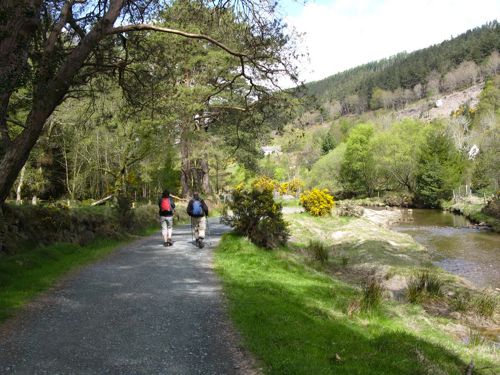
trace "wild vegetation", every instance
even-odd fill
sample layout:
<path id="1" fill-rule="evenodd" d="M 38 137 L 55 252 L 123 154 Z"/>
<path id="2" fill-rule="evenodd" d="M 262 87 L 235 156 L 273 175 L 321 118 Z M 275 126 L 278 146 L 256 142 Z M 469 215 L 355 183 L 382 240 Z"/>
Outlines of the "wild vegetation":
<path id="1" fill-rule="evenodd" d="M 296 80 L 294 63 L 296 38 L 275 15 L 275 2 L 262 1 L 127 1 L 119 0 L 87 2 L 4 0 L 0 8 L 0 82 L 0 301 L 0 320 L 74 266 L 87 263 L 112 250 L 125 233 L 143 231 L 155 221 L 157 195 L 165 188 L 184 199 L 197 190 L 217 203 L 226 200 L 227 221 L 240 236 L 226 235 L 216 255 L 217 269 L 223 279 L 233 317 L 249 347 L 262 360 L 268 373 L 320 374 L 325 373 L 464 373 L 472 357 L 480 374 L 499 367 L 495 351 L 478 331 L 498 324 L 498 295 L 465 288 L 458 278 L 433 267 L 428 251 L 409 237 L 364 219 L 357 203 L 449 208 L 499 228 L 500 26 L 495 21 L 436 46 L 361 66 L 306 86 L 316 99 L 297 91 L 278 88 L 280 74 Z M 439 118 L 426 117 L 444 94 L 477 86 L 479 93 Z M 411 105 L 419 106 L 410 117 L 399 115 Z M 261 146 L 272 144 L 277 147 L 265 157 Z M 467 336 L 449 327 L 470 328 Z M 105 207 L 89 206 L 99 200 Z M 284 215 L 283 205 L 293 213 Z"/>
<path id="2" fill-rule="evenodd" d="M 337 119 L 304 127 L 300 122 L 289 125 L 286 132 L 274 140 L 281 148 L 282 154 L 268 156 L 261 164 L 261 172 L 276 180 L 298 178 L 305 181 L 305 188 L 327 189 L 337 199 L 348 198 L 382 197 L 391 205 L 407 206 L 438 207 L 452 198 L 459 196 L 459 189 L 466 190 L 482 197 L 494 195 L 499 187 L 498 162 L 499 132 L 500 75 L 487 81 L 474 110 L 451 114 L 447 117 L 429 122 L 417 119 L 397 119 L 381 113 L 368 113 L 364 115 Z M 289 168 L 286 176 L 282 172 L 285 166 Z"/>
<path id="3" fill-rule="evenodd" d="M 473 358 L 477 374 L 488 374 L 489 370 L 498 371 L 498 360 L 494 349 L 482 340 L 474 340 L 474 330 L 469 336 L 469 345 L 460 342 L 445 329 L 453 324 L 449 318 L 432 316 L 419 305 L 409 304 L 388 300 L 380 284 L 374 279 L 365 283 L 363 287 L 357 287 L 328 272 L 328 268 L 315 266 L 298 254 L 294 247 L 282 248 L 272 252 L 262 250 L 241 237 L 227 235 L 216 252 L 216 265 L 228 297 L 231 316 L 242 333 L 247 347 L 260 359 L 265 373 L 272 374 L 292 373 L 297 374 L 351 374 L 355 373 L 378 374 L 406 374 L 421 373 L 444 374 L 463 374 Z"/>

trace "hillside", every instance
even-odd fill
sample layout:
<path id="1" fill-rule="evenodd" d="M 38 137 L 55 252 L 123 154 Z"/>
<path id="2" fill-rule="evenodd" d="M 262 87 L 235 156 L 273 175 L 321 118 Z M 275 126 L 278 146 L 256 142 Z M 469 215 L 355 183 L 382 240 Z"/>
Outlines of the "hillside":
<path id="1" fill-rule="evenodd" d="M 368 109 L 388 108 L 395 109 L 401 108 L 410 103 L 440 93 L 447 93 L 463 89 L 482 81 L 498 72 L 500 68 L 500 58 L 498 52 L 500 48 L 500 25 L 496 20 L 436 45 L 410 53 L 401 53 L 392 57 L 362 65 L 306 85 L 308 93 L 318 98 L 320 102 L 332 105 L 339 114 L 360 113 Z"/>

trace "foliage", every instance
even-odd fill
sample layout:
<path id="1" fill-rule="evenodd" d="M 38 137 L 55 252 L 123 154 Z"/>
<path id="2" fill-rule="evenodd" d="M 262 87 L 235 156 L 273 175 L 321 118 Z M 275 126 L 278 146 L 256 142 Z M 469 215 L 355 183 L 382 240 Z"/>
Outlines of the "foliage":
<path id="1" fill-rule="evenodd" d="M 479 315 L 486 318 L 490 318 L 494 317 L 495 313 L 499 312 L 500 306 L 500 301 L 498 296 L 493 293 L 489 292 L 484 292 L 475 296 L 472 301 L 473 310 Z"/>
<path id="2" fill-rule="evenodd" d="M 380 131 L 375 134 L 371 142 L 372 151 L 375 161 L 375 170 L 378 174 L 378 178 L 384 181 L 382 185 L 388 190 L 403 189 L 411 193 L 415 190 L 418 154 L 424 140 L 426 126 L 421 122 L 409 119 L 392 124 L 390 128 L 384 131 Z"/>
<path id="3" fill-rule="evenodd" d="M 346 143 L 341 143 L 336 148 L 320 158 L 312 167 L 309 176 L 307 185 L 309 188 L 316 187 L 323 189 L 327 189 L 332 192 L 335 193 L 342 191 L 342 187 L 339 181 L 340 179 L 340 171 L 346 148 Z"/>
<path id="4" fill-rule="evenodd" d="M 377 308 L 381 303 L 383 299 L 384 293 L 384 288 L 382 284 L 378 279 L 374 277 L 370 277 L 364 284 L 362 290 L 363 292 L 361 300 L 361 311 L 370 311 Z"/>
<path id="5" fill-rule="evenodd" d="M 371 196 L 375 188 L 375 180 L 374 155 L 371 153 L 370 140 L 374 133 L 374 129 L 372 125 L 366 124 L 361 124 L 352 129 L 346 142 L 346 148 L 343 161 L 341 165 L 339 177 L 345 191 L 348 191 L 354 194 L 365 194 Z"/>
<path id="6" fill-rule="evenodd" d="M 428 271 L 423 271 L 412 276 L 408 281 L 407 288 L 407 295 L 408 301 L 412 303 L 419 302 L 428 297 L 434 297 L 442 295 L 442 286 L 443 282 L 437 275 L 433 274 Z"/>
<path id="7" fill-rule="evenodd" d="M 460 183 L 465 165 L 464 158 L 453 145 L 451 141 L 442 131 L 439 125 L 429 129 L 426 137 L 426 141 L 421 147 L 417 166 L 415 194 L 416 201 L 421 205 L 428 207 L 438 207 L 443 200 L 448 200 L 452 195 L 453 188 L 457 187 Z"/>
<path id="8" fill-rule="evenodd" d="M 334 137 L 328 131 L 322 140 L 321 147 L 322 154 L 324 155 L 326 154 L 335 148 L 336 144 Z"/>
<path id="9" fill-rule="evenodd" d="M 310 240 L 307 249 L 313 256 L 315 260 L 319 261 L 321 263 L 325 263 L 328 261 L 329 257 L 329 249 L 325 244 L 320 241 L 316 240 Z"/>
<path id="10" fill-rule="evenodd" d="M 6 248 L 11 254 L 41 245 L 48 245 L 59 242 L 79 244 L 84 245 L 99 237 L 112 238 L 119 238 L 126 234 L 157 225 L 157 207 L 153 205 L 141 205 L 134 209 L 125 208 L 128 213 L 121 216 L 116 208 L 103 206 L 93 207 L 86 206 L 73 208 L 42 205 L 33 206 L 27 203 L 26 205 L 5 205 L 5 216 L 7 228 L 6 239 Z"/>
<path id="11" fill-rule="evenodd" d="M 274 180 L 266 176 L 259 176 L 253 181 L 252 186 L 253 189 L 264 192 L 265 191 L 273 192 L 275 189 L 278 183 Z"/>
<path id="12" fill-rule="evenodd" d="M 295 178 L 290 181 L 289 181 L 279 184 L 278 190 L 279 194 L 283 195 L 288 194 L 295 195 L 300 192 L 300 191 L 304 186 L 304 182 L 297 178 Z"/>
<path id="13" fill-rule="evenodd" d="M 330 195 L 326 189 L 322 190 L 315 188 L 309 191 L 306 191 L 300 195 L 300 203 L 304 208 L 307 212 L 314 216 L 321 216 L 330 215 L 331 211 L 334 206 L 334 198 Z"/>
<path id="14" fill-rule="evenodd" d="M 118 221 L 123 228 L 132 228 L 134 224 L 134 214 L 132 210 L 132 203 L 130 197 L 122 194 L 117 196 L 116 201 L 116 208 L 115 206 L 117 217 L 118 217 Z"/>
<path id="15" fill-rule="evenodd" d="M 285 244 L 289 236 L 288 225 L 284 220 L 281 210 L 282 206 L 274 201 L 273 195 L 268 185 L 264 184 L 262 189 L 254 188 L 248 189 L 238 188 L 233 191 L 232 197 L 232 201 L 228 203 L 228 208 L 232 212 L 231 216 L 226 215 L 225 221 L 238 233 L 248 237 L 254 243 L 265 248 L 272 249 Z"/>
<path id="16" fill-rule="evenodd" d="M 498 71 L 498 54 L 500 35 L 500 26 L 497 20 L 466 32 L 454 38 L 421 50 L 410 53 L 401 53 L 391 57 L 359 66 L 306 85 L 308 92 L 313 95 L 317 96 L 327 105 L 335 101 L 340 104 L 343 113 L 356 113 L 364 106 L 354 105 L 352 97 L 356 97 L 358 103 L 369 102 L 372 109 L 385 108 L 397 106 L 411 100 L 417 100 L 427 95 L 432 96 L 441 88 L 452 89 L 471 82 L 479 76 L 478 64 L 485 63 L 482 74 L 487 77 Z"/>
<path id="17" fill-rule="evenodd" d="M 460 312 L 472 312 L 484 318 L 493 318 L 498 311 L 499 313 L 500 303 L 498 296 L 491 292 L 485 291 L 473 294 L 468 291 L 462 291 L 454 295 L 450 302 L 453 309 Z"/>

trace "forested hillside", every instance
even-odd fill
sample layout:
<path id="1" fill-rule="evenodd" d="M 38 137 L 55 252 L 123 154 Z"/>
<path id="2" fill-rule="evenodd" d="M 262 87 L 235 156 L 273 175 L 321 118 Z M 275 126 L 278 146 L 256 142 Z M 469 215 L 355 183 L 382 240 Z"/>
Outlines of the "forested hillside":
<path id="1" fill-rule="evenodd" d="M 450 92 L 470 85 L 478 80 L 498 73 L 498 65 L 500 45 L 500 25 L 496 20 L 436 45 L 410 53 L 401 53 L 396 56 L 359 66 L 307 85 L 308 92 L 318 97 L 321 102 L 328 102 L 338 113 L 359 113 L 369 109 L 401 107 L 412 101 L 441 92 Z"/>

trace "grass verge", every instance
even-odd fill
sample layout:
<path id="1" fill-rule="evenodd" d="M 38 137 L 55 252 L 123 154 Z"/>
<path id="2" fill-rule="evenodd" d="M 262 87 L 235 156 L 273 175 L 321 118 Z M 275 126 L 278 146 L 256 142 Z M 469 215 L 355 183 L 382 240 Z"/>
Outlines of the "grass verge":
<path id="1" fill-rule="evenodd" d="M 216 269 L 222 279 L 228 300 L 231 317 L 243 336 L 245 345 L 261 360 L 265 373 L 272 374 L 464 374 L 470 360 L 474 359 L 477 368 L 497 368 L 494 349 L 469 348 L 436 327 L 432 317 L 427 316 L 420 306 L 404 305 L 391 301 L 386 301 L 368 313 L 347 314 L 351 305 L 362 298 L 362 291 L 326 274 L 307 267 L 289 250 L 264 251 L 242 238 L 229 234 L 224 236 L 215 254 Z M 478 369 L 477 374 L 486 373 Z"/>
<path id="2" fill-rule="evenodd" d="M 61 243 L 27 250 L 15 255 L 5 256 L 0 259 L 0 322 L 5 320 L 21 308 L 35 296 L 53 286 L 55 282 L 72 269 L 85 265 L 102 258 L 119 247 L 137 238 L 135 235 L 120 239 L 98 239 L 85 246 L 74 244 Z M 156 226 L 139 231 L 138 234 L 142 236 L 150 235 L 158 231 Z"/>

